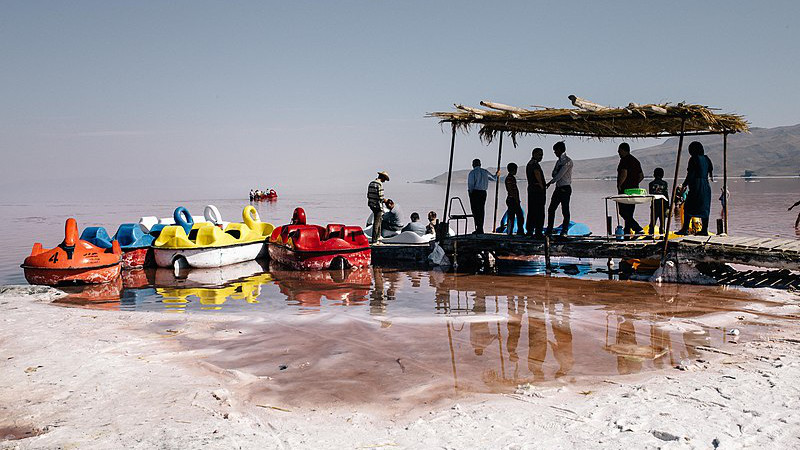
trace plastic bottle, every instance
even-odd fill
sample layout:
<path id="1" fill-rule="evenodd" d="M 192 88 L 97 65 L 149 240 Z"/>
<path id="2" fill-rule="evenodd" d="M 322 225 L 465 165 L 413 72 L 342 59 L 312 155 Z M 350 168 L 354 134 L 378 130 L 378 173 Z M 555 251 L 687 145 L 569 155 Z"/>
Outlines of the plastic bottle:
<path id="1" fill-rule="evenodd" d="M 624 228 L 622 225 L 618 225 L 615 230 L 615 234 L 616 240 L 623 240 L 624 238 Z"/>

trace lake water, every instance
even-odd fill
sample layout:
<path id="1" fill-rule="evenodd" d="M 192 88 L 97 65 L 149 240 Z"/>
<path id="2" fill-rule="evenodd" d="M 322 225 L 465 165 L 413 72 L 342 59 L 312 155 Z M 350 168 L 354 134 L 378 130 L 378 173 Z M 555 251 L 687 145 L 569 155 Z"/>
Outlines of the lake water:
<path id="1" fill-rule="evenodd" d="M 176 278 L 171 269 L 128 270 L 115 282 L 97 286 L 65 288 L 71 295 L 57 303 L 67 306 L 138 311 L 166 311 L 176 315 L 236 313 L 251 320 L 213 325 L 214 339 L 175 335 L 185 347 L 218 349 L 206 362 L 274 379 L 280 388 L 274 392 L 288 404 L 298 401 L 387 401 L 430 398 L 432 393 L 508 391 L 519 383 L 636 373 L 675 365 L 682 360 L 700 358 L 699 346 L 729 346 L 727 330 L 703 322 L 711 314 L 732 312 L 753 318 L 753 306 L 765 303 L 754 295 L 720 287 L 658 286 L 642 282 L 608 281 L 609 275 L 590 261 L 564 259 L 555 277 L 541 276 L 541 264 L 527 262 L 509 267 L 505 272 L 532 276 L 450 274 L 435 270 L 404 270 L 372 268 L 339 272 L 294 272 L 254 261 L 216 269 L 190 271 Z M 50 248 L 61 241 L 66 217 L 77 217 L 80 226 L 101 225 L 114 232 L 119 222 L 136 222 L 141 215 L 169 216 L 177 204 L 199 214 L 208 202 L 217 206 L 226 220 L 238 220 L 247 200 L 222 199 L 214 200 L 148 200 L 93 203 L 87 200 L 38 204 L 15 203 L 2 207 L 13 224 L 2 238 L 0 269 L 3 283 L 25 283 L 19 265 L 37 239 Z M 794 237 L 794 214 L 785 212 L 800 190 L 800 180 L 732 181 L 731 233 Z M 255 204 L 263 220 L 285 224 L 295 206 L 304 206 L 312 223 L 339 222 L 362 225 L 367 215 L 363 186 L 331 186 L 329 190 L 305 193 L 281 192 L 278 202 Z M 614 182 L 580 180 L 574 186 L 573 217 L 601 233 L 605 226 L 602 196 L 614 193 Z M 386 195 L 397 200 L 405 215 L 443 209 L 444 186 L 389 182 Z M 765 325 L 747 319 L 738 324 L 744 341 Z M 647 220 L 646 208 L 639 208 L 642 221 Z M 453 193 L 467 198 L 462 186 Z"/>
<path id="2" fill-rule="evenodd" d="M 75 217 L 81 229 L 87 226 L 105 226 L 112 235 L 120 223 L 137 221 L 142 216 L 170 217 L 176 206 L 185 205 L 192 213 L 201 215 L 205 204 L 215 204 L 226 220 L 241 221 L 242 208 L 248 203 L 245 191 L 242 199 L 172 199 L 166 196 L 158 198 L 136 198 L 135 191 L 124 191 L 124 200 L 108 201 L 94 201 L 90 198 L 59 199 L 56 192 L 54 200 L 31 203 L 22 198 L 2 204 L 2 211 L 11 224 L 0 238 L 0 284 L 25 283 L 20 265 L 36 241 L 42 242 L 46 248 L 56 246 L 63 238 L 64 221 L 69 217 Z M 729 214 L 729 230 L 731 234 L 795 237 L 794 222 L 797 211 L 787 212 L 786 208 L 800 199 L 800 179 L 764 179 L 757 182 L 746 182 L 740 179 L 730 181 L 731 203 Z M 363 184 L 340 184 L 323 187 L 279 192 L 279 201 L 254 203 L 263 220 L 279 225 L 288 222 L 295 206 L 305 207 L 310 223 L 322 224 L 338 222 L 363 226 L 369 212 L 365 205 L 366 180 Z M 602 197 L 615 193 L 614 181 L 575 181 L 571 208 L 573 220 L 587 223 L 596 235 L 605 232 L 605 209 Z M 444 186 L 389 181 L 386 185 L 386 195 L 396 200 L 406 217 L 416 210 L 424 218 L 427 211 L 434 210 L 441 214 L 444 204 Z M 461 197 L 469 209 L 465 186 L 454 186 L 452 195 Z M 493 220 L 493 192 L 491 188 L 487 206 L 487 224 Z M 636 217 L 644 224 L 650 215 L 646 207 L 639 206 Z M 719 203 L 715 198 L 712 204 L 712 216 L 719 216 Z M 500 217 L 504 210 L 504 188 L 500 186 Z M 715 183 L 713 188 L 717 193 L 722 183 Z"/>

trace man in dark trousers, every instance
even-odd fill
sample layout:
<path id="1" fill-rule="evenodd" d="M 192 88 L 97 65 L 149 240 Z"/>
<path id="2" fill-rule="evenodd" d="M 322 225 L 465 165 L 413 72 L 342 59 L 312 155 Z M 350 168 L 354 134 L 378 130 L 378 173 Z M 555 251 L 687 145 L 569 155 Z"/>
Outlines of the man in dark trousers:
<path id="1" fill-rule="evenodd" d="M 570 216 L 569 204 L 572 191 L 571 186 L 571 182 L 573 163 L 571 159 L 566 154 L 566 147 L 564 141 L 560 141 L 553 145 L 554 153 L 558 159 L 553 169 L 551 181 L 546 184 L 546 188 L 555 183 L 556 187 L 551 197 L 550 204 L 548 208 L 548 225 L 546 233 L 552 235 L 555 218 L 555 213 L 559 205 L 561 204 L 563 219 L 560 235 L 566 236 L 569 228 Z"/>
<path id="2" fill-rule="evenodd" d="M 508 174 L 505 180 L 505 185 L 507 193 L 506 203 L 507 207 L 507 217 L 506 226 L 508 235 L 514 234 L 514 225 L 516 219 L 516 233 L 519 235 L 524 235 L 524 223 L 523 212 L 521 208 L 521 201 L 516 179 L 516 175 L 518 168 L 517 164 L 512 162 L 507 165 Z"/>
<path id="3" fill-rule="evenodd" d="M 367 193 L 368 205 L 373 215 L 373 220 L 372 243 L 378 243 L 382 238 L 381 233 L 382 217 L 383 213 L 382 208 L 385 202 L 383 184 L 384 182 L 389 181 L 389 175 L 384 170 L 378 173 L 378 177 L 369 184 Z"/>
<path id="4" fill-rule="evenodd" d="M 644 178 L 640 162 L 630 153 L 630 147 L 628 143 L 623 142 L 618 147 L 618 153 L 620 158 L 620 162 L 617 169 L 618 173 L 617 182 L 618 194 L 624 194 L 625 189 L 631 189 L 638 188 L 640 183 Z M 625 234 L 639 233 L 642 232 L 642 228 L 634 218 L 635 204 L 618 203 L 619 213 L 624 220 L 624 230 Z"/>
<path id="5" fill-rule="evenodd" d="M 484 234 L 483 228 L 488 185 L 489 181 L 495 181 L 497 178 L 488 171 L 482 168 L 480 159 L 474 159 L 472 163 L 473 168 L 468 175 L 468 192 L 470 203 L 470 207 L 472 212 L 475 225 L 475 234 Z M 499 168 L 496 174 L 499 175 Z"/>
<path id="6" fill-rule="evenodd" d="M 538 147 L 532 150 L 532 157 L 526 166 L 526 176 L 528 184 L 527 190 L 528 198 L 527 235 L 538 239 L 543 237 L 545 214 L 546 192 L 546 184 L 544 175 L 540 163 L 543 157 L 543 149 Z"/>

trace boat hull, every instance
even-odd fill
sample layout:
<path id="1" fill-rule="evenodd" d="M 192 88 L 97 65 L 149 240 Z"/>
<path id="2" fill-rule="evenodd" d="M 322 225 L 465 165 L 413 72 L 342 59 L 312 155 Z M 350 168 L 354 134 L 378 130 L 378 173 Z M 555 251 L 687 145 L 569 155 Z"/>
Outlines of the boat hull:
<path id="1" fill-rule="evenodd" d="M 45 285 L 54 286 L 76 284 L 98 284 L 110 282 L 120 275 L 121 267 L 119 263 L 111 266 L 80 268 L 55 269 L 28 267 L 23 267 L 24 271 L 24 275 L 29 284 L 36 285 Z"/>
<path id="2" fill-rule="evenodd" d="M 151 247 L 139 247 L 141 248 L 122 249 L 122 263 L 123 269 L 130 269 L 139 268 L 147 266 L 151 267 L 155 265 L 153 252 Z"/>
<path id="3" fill-rule="evenodd" d="M 183 260 L 188 267 L 201 268 L 213 268 L 254 260 L 266 254 L 264 241 L 258 241 L 252 243 L 221 247 L 191 248 L 172 249 L 168 248 L 154 248 L 153 252 L 156 265 L 160 267 L 173 267 L 177 260 Z"/>
<path id="4" fill-rule="evenodd" d="M 366 267 L 371 265 L 371 252 L 369 247 L 334 251 L 298 251 L 287 246 L 273 242 L 269 242 L 268 247 L 270 258 L 278 263 L 296 270 L 325 270 L 335 268 L 337 264 L 343 263 L 347 267 Z"/>

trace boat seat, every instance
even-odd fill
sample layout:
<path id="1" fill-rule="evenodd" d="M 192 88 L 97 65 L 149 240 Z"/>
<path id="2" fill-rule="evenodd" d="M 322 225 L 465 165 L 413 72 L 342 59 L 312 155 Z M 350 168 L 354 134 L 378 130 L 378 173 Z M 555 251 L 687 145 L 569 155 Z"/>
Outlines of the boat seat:
<path id="1" fill-rule="evenodd" d="M 342 239 L 349 241 L 354 241 L 360 236 L 364 236 L 365 234 L 362 228 L 357 226 L 345 226 L 342 231 Z"/>
<path id="2" fill-rule="evenodd" d="M 324 239 L 339 238 L 344 239 L 344 233 L 345 225 L 341 224 L 328 224 L 326 227 L 326 231 Z"/>
<path id="3" fill-rule="evenodd" d="M 145 234 L 142 230 L 139 224 L 128 223 L 120 225 L 114 236 L 115 240 L 119 241 L 119 242 L 122 247 L 135 245 Z"/>
<path id="4" fill-rule="evenodd" d="M 104 227 L 86 227 L 80 237 L 80 239 L 89 242 L 98 247 L 106 249 L 112 247 L 112 238 L 108 234 Z"/>

